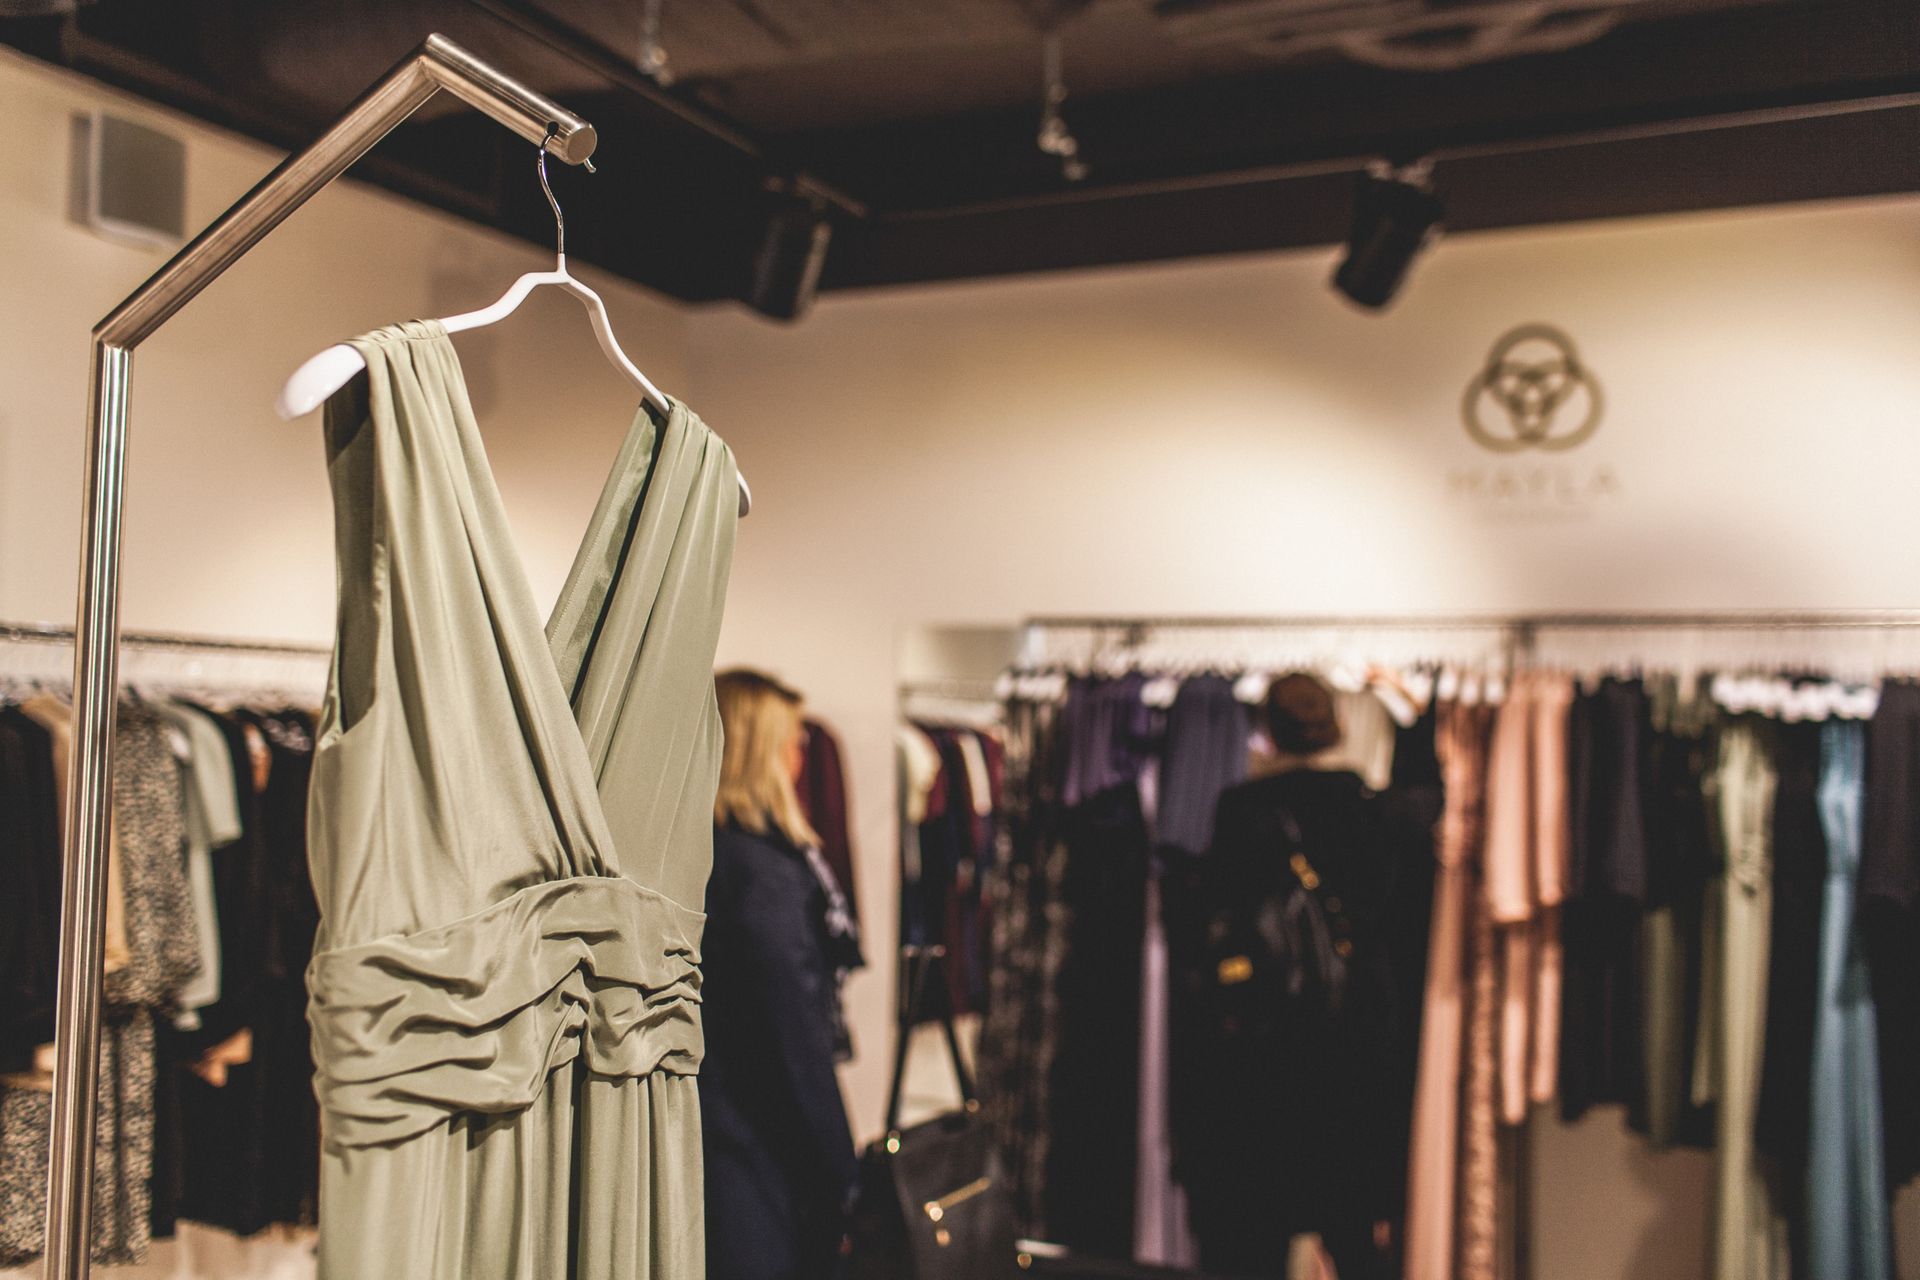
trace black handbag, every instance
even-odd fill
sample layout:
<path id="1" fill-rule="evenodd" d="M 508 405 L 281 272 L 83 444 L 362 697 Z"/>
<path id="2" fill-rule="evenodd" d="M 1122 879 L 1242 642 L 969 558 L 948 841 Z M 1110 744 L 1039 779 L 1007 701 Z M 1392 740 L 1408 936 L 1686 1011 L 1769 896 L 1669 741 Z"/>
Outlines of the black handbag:
<path id="1" fill-rule="evenodd" d="M 902 1130 L 899 1120 L 908 1044 L 930 976 L 945 957 L 942 948 L 904 950 L 904 973 L 909 993 L 902 1006 L 884 1136 L 870 1146 L 862 1157 L 849 1272 L 851 1280 L 990 1280 L 1015 1275 L 1015 1232 L 1011 1198 L 990 1127 L 984 1122 L 946 1000 L 941 1001 L 941 1021 L 963 1102 L 962 1108 Z"/>
<path id="2" fill-rule="evenodd" d="M 1243 1052 L 1259 1043 L 1279 1047 L 1298 1037 L 1302 1019 L 1316 1021 L 1340 1014 L 1350 983 L 1351 925 L 1334 900 L 1321 893 L 1321 878 L 1307 855 L 1303 836 L 1291 813 L 1280 815 L 1283 859 L 1264 852 L 1243 864 L 1216 867 L 1201 891 L 1200 950 L 1192 984 L 1198 1025 L 1227 1045 L 1237 1043 Z"/>

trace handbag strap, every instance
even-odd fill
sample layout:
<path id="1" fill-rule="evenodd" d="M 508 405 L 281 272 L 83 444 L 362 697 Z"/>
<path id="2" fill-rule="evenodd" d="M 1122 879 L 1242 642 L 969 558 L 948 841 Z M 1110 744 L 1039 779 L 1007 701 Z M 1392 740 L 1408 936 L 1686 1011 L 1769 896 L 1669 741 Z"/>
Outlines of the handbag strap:
<path id="1" fill-rule="evenodd" d="M 919 947 L 909 946 L 901 949 L 906 991 L 901 1008 L 886 1118 L 886 1132 L 890 1135 L 898 1134 L 906 1065 L 912 1034 L 931 976 L 947 960 L 944 946 Z M 942 1003 L 939 1017 L 964 1106 L 970 1112 L 977 1110 L 979 1105 L 972 1077 L 962 1054 L 949 1000 Z"/>
<path id="2" fill-rule="evenodd" d="M 1296 818 L 1290 810 L 1282 808 L 1278 814 L 1282 837 L 1286 844 L 1285 852 L 1292 872 L 1307 892 L 1317 895 L 1321 880 L 1306 851 L 1306 841 Z"/>

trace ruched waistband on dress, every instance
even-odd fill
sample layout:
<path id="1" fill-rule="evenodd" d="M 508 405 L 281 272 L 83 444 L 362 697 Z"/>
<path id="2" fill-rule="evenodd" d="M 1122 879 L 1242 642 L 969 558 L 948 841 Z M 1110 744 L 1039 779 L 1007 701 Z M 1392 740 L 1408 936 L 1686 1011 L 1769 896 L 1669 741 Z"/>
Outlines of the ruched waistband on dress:
<path id="1" fill-rule="evenodd" d="M 657 1071 L 696 1074 L 704 1050 L 699 1015 L 699 943 L 706 917 L 621 876 L 582 876 L 530 886 L 477 914 L 435 928 L 318 954 L 308 966 L 309 1012 L 325 1141 L 329 1147 L 361 1147 L 413 1137 L 456 1113 L 506 1114 L 533 1104 L 554 1069 L 583 1056 L 589 1071 L 608 1077 L 638 1077 Z"/>

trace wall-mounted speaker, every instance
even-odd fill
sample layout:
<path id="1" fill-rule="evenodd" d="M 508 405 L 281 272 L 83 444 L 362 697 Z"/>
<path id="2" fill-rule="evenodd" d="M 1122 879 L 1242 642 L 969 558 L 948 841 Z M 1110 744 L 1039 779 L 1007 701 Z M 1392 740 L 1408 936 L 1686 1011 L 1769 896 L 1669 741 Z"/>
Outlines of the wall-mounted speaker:
<path id="1" fill-rule="evenodd" d="M 70 213 L 74 221 L 113 241 L 149 247 L 171 247 L 183 240 L 185 227 L 186 149 L 183 140 L 126 119 L 97 111 L 72 118 Z"/>

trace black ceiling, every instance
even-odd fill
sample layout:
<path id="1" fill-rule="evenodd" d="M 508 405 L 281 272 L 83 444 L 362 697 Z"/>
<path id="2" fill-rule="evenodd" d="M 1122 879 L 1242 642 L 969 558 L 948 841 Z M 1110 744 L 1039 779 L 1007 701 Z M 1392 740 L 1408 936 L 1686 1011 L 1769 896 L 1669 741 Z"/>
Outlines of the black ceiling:
<path id="1" fill-rule="evenodd" d="M 175 0 L 98 0 L 65 17 L 0 19 L 0 40 L 284 147 L 303 143 L 430 31 L 440 31 L 553 95 L 599 128 L 598 176 L 561 176 L 573 253 L 687 301 L 741 296 L 768 211 L 768 179 L 792 179 L 833 197 L 835 229 L 823 287 L 868 286 L 1324 243 L 1344 235 L 1352 172 L 1371 159 L 1432 157 L 1453 230 L 1920 189 L 1920 3 L 1900 0 L 661 0 L 661 41 L 676 79 L 664 90 L 635 70 L 645 0 Z M 523 143 L 455 104 L 438 104 L 382 144 L 355 172 L 411 196 L 545 244 L 552 231 Z M 1062 110 L 1089 171 L 1075 183 L 1037 146 L 1042 29 L 1060 33 L 1069 95 Z"/>

